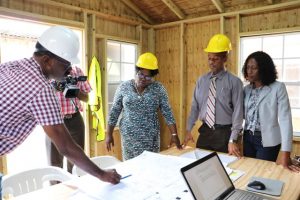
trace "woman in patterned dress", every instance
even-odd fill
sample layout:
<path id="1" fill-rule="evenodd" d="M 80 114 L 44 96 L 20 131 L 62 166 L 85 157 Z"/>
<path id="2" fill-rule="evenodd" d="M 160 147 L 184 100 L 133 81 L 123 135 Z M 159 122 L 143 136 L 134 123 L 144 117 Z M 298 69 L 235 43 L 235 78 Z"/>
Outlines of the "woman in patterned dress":
<path id="1" fill-rule="evenodd" d="M 180 141 L 178 137 L 176 125 L 168 99 L 167 91 L 160 82 L 154 81 L 154 76 L 158 74 L 157 58 L 151 53 L 145 53 L 140 56 L 136 65 L 136 79 L 123 82 L 118 88 L 115 94 L 113 104 L 109 115 L 106 139 L 106 147 L 109 152 L 114 144 L 114 141 L 112 133 L 122 111 L 120 123 L 119 125 L 121 137 L 122 151 L 123 160 L 127 160 L 135 157 L 141 154 L 145 150 L 153 152 L 159 152 L 160 148 L 160 128 L 158 115 L 158 111 L 160 110 L 166 121 L 171 134 L 171 140 L 170 144 L 175 143 L 178 149 L 181 149 Z"/>

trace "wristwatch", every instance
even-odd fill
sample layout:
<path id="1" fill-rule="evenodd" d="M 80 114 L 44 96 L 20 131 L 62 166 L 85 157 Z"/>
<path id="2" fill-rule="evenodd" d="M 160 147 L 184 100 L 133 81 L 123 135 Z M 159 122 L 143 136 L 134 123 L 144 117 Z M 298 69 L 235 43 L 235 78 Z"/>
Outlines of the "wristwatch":
<path id="1" fill-rule="evenodd" d="M 230 139 L 229 142 L 230 143 L 235 143 L 236 145 L 237 141 L 237 140 Z"/>

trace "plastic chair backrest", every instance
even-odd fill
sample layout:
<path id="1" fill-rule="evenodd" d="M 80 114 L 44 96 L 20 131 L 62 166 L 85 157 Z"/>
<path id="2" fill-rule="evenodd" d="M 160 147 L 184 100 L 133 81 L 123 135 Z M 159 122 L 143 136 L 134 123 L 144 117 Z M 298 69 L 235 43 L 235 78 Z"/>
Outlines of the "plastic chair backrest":
<path id="1" fill-rule="evenodd" d="M 75 177 L 74 176 L 61 168 L 49 166 L 48 167 L 38 168 L 25 171 L 14 174 L 12 174 L 6 175 L 2 177 L 2 187 L 3 191 L 2 195 L 4 196 L 8 195 L 12 195 L 15 197 L 19 195 L 34 191 L 42 188 L 48 183 L 49 186 L 49 181 L 58 181 L 63 182 L 71 179 Z"/>
<path id="2" fill-rule="evenodd" d="M 116 164 L 122 162 L 116 158 L 112 156 L 99 156 L 97 157 L 92 157 L 91 159 L 96 165 L 102 169 L 108 168 Z M 86 172 L 74 165 L 74 166 L 72 170 L 72 174 L 78 176 L 82 176 L 86 174 Z"/>

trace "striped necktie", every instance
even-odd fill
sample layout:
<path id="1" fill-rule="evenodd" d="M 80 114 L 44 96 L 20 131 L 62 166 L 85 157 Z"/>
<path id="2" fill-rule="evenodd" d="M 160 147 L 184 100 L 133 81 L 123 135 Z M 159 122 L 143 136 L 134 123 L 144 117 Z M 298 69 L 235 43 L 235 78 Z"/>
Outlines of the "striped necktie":
<path id="1" fill-rule="evenodd" d="M 215 122 L 215 111 L 216 93 L 216 76 L 212 76 L 211 79 L 211 81 L 209 89 L 209 93 L 207 103 L 207 109 L 206 116 L 205 120 L 207 125 L 211 128 L 214 126 Z"/>

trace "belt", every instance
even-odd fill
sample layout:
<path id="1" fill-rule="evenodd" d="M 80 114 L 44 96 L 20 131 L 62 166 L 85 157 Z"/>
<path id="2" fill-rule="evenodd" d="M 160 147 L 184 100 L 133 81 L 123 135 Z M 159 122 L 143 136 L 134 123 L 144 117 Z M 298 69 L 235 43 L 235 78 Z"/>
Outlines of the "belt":
<path id="1" fill-rule="evenodd" d="M 79 112 L 77 112 L 75 113 L 63 115 L 65 116 L 62 118 L 66 119 L 70 119 L 76 116 Z"/>
<path id="2" fill-rule="evenodd" d="M 218 124 L 214 124 L 214 126 L 210 128 L 213 129 L 225 128 L 229 128 L 232 127 L 232 124 L 224 125 Z M 209 128 L 209 127 L 205 122 L 203 125 Z"/>
<path id="3" fill-rule="evenodd" d="M 254 131 L 254 132 L 250 130 L 245 130 L 244 133 L 247 134 L 255 136 L 261 136 L 261 131 Z"/>

